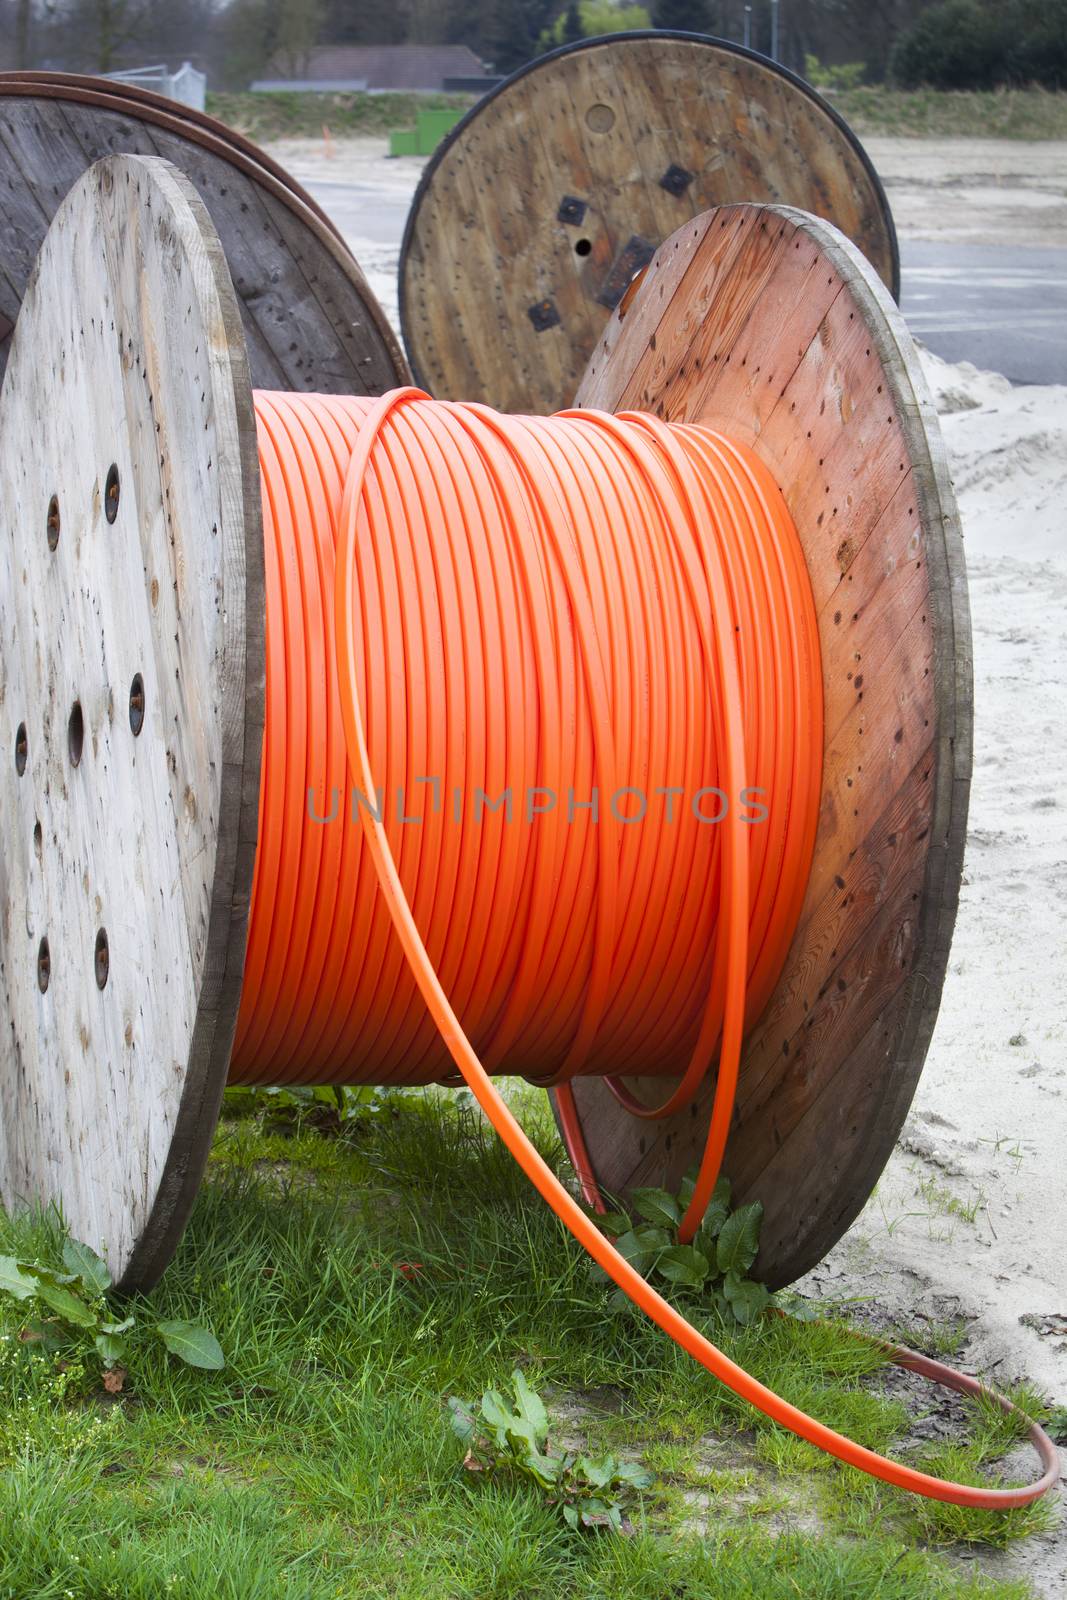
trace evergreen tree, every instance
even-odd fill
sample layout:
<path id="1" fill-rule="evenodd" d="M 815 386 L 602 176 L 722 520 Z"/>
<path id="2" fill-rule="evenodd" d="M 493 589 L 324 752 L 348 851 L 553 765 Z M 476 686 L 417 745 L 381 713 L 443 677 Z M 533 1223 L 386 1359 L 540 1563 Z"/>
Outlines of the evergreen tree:
<path id="1" fill-rule="evenodd" d="M 653 24 L 656 28 L 698 33 L 707 33 L 711 31 L 711 9 L 707 0 L 655 0 L 652 10 Z"/>

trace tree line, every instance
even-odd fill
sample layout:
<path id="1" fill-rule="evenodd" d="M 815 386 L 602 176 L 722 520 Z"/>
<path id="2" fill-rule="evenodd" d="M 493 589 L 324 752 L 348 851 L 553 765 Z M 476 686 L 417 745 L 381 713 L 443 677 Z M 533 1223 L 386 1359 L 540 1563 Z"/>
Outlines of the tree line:
<path id="1" fill-rule="evenodd" d="M 714 34 L 770 52 L 772 0 L 543 0 L 399 0 L 387 7 L 375 0 L 0 0 L 0 66 L 108 72 L 123 66 L 167 60 L 172 66 L 187 58 L 206 71 L 213 86 L 240 88 L 259 75 L 299 76 L 315 44 L 466 44 L 496 73 L 509 72 L 548 48 L 615 29 L 649 26 Z M 779 59 L 799 73 L 810 69 L 812 59 L 828 67 L 850 64 L 851 80 L 961 88 L 1037 82 L 1054 89 L 1067 87 L 1067 0 L 778 0 Z"/>

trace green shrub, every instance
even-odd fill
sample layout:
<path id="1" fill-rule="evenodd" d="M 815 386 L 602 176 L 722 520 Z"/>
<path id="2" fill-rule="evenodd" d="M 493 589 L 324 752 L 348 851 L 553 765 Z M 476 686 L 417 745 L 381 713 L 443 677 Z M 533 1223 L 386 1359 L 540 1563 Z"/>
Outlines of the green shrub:
<path id="1" fill-rule="evenodd" d="M 890 77 L 907 88 L 922 85 L 943 89 L 992 88 L 1004 85 L 1037 84 L 1051 89 L 1067 87 L 1067 0 L 1008 0 L 1008 4 L 986 0 L 944 0 L 928 9 L 897 42 L 890 57 Z"/>
<path id="2" fill-rule="evenodd" d="M 851 90 L 862 84 L 866 75 L 866 62 L 856 62 L 837 64 L 823 64 L 816 55 L 806 52 L 804 74 L 809 83 L 820 89 L 843 90 Z"/>

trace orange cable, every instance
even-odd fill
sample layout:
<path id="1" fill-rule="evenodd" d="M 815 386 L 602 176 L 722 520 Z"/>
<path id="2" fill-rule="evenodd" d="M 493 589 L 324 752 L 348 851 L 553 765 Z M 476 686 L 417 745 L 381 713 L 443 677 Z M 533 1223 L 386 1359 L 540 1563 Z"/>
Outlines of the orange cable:
<path id="1" fill-rule="evenodd" d="M 733 1110 L 742 1040 L 771 995 L 797 927 L 814 845 L 822 761 L 822 682 L 813 602 L 799 542 L 778 488 L 756 455 L 704 427 L 577 411 L 546 419 L 502 416 L 482 406 L 438 403 L 407 388 L 376 400 L 266 393 L 257 394 L 266 550 L 266 708 L 260 814 L 245 980 L 230 1079 L 239 1082 L 415 1083 L 453 1080 L 456 1066 L 525 1173 L 566 1226 L 628 1296 L 701 1364 L 773 1419 L 855 1467 L 930 1497 L 984 1508 L 1026 1504 L 1055 1481 L 1059 1460 L 1045 1433 L 1029 1426 L 1045 1475 L 1029 1488 L 987 1489 L 944 1482 L 856 1445 L 772 1394 L 702 1336 L 618 1253 L 542 1160 L 493 1086 L 489 1072 L 507 1070 L 556 1087 L 565 1140 L 587 1201 L 602 1205 L 569 1085 L 577 1074 L 603 1075 L 633 1114 L 664 1116 L 690 1102 L 713 1070 L 716 1080 L 706 1150 L 680 1236 L 694 1235 L 716 1182 Z M 658 1109 L 641 1105 L 621 1080 L 635 1074 L 682 1080 Z M 989 1393 L 976 1381 L 905 1351 L 892 1358 L 965 1393 Z M 714 826 L 693 811 L 698 795 L 725 796 L 726 815 Z"/>

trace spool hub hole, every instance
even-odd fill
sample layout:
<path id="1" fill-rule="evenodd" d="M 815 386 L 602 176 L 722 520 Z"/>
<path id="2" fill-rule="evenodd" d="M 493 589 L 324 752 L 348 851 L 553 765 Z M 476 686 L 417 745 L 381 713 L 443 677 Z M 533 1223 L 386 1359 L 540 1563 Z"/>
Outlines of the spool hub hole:
<path id="1" fill-rule="evenodd" d="M 592 242 L 587 238 L 581 238 L 576 241 L 574 248 L 575 254 L 581 257 L 588 256 L 592 250 Z"/>

